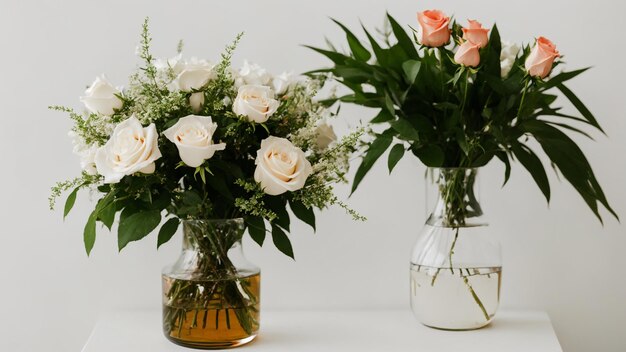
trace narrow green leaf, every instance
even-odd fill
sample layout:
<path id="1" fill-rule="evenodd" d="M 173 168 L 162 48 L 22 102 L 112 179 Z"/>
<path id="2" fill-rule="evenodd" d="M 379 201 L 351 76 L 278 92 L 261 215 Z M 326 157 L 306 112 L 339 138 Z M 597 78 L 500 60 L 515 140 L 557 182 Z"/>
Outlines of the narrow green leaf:
<path id="1" fill-rule="evenodd" d="M 290 241 L 288 237 L 284 231 L 278 226 L 272 223 L 272 236 L 273 242 L 277 249 L 278 249 L 283 253 L 293 259 L 295 259 L 292 246 Z"/>
<path id="2" fill-rule="evenodd" d="M 343 65 L 347 59 L 351 59 L 349 57 L 334 51 L 331 51 L 313 47 L 311 46 L 305 46 L 305 47 L 315 51 L 325 56 L 338 65 Z"/>
<path id="3" fill-rule="evenodd" d="M 388 163 L 389 173 L 393 172 L 392 171 L 400 160 L 404 155 L 405 151 L 405 148 L 403 144 L 399 143 L 398 143 L 391 148 L 388 159 Z"/>
<path id="4" fill-rule="evenodd" d="M 407 79 L 407 84 L 412 85 L 417 77 L 419 73 L 421 66 L 421 62 L 416 60 L 408 60 L 408 61 L 403 62 L 402 67 Z"/>
<path id="5" fill-rule="evenodd" d="M 263 218 L 256 216 L 248 216 L 245 220 L 248 226 L 248 231 L 251 237 L 259 246 L 263 245 L 266 235 L 265 223 Z"/>
<path id="6" fill-rule="evenodd" d="M 398 43 L 402 48 L 408 57 L 419 57 L 414 43 L 406 32 L 398 22 L 387 12 L 387 17 L 391 26 L 394 35 L 398 41 Z"/>
<path id="7" fill-rule="evenodd" d="M 65 219 L 74 206 L 76 199 L 77 193 L 82 186 L 83 185 L 76 187 L 68 196 L 66 202 L 65 202 L 63 219 Z"/>
<path id="8" fill-rule="evenodd" d="M 139 240 L 143 238 L 153 231 L 159 224 L 161 220 L 160 210 L 149 210 L 147 211 L 139 211 L 129 216 L 120 216 L 120 223 L 118 229 L 118 247 L 120 251 L 130 242 Z"/>
<path id="9" fill-rule="evenodd" d="M 372 167 L 374 164 L 386 150 L 392 142 L 392 137 L 388 135 L 379 135 L 370 145 L 367 152 L 364 157 L 362 162 L 357 170 L 353 183 L 351 193 L 354 193 L 363 178 Z"/>
<path id="10" fill-rule="evenodd" d="M 504 187 L 507 183 L 510 178 L 511 172 L 511 166 L 509 158 L 507 153 L 503 151 L 498 151 L 495 155 L 502 161 L 505 166 L 505 178 L 502 187 Z"/>
<path id="11" fill-rule="evenodd" d="M 309 225 L 313 228 L 314 232 L 316 231 L 315 216 L 314 210 L 310 207 L 306 207 L 302 202 L 291 199 L 289 202 L 291 210 L 297 218 Z"/>
<path id="12" fill-rule="evenodd" d="M 526 146 L 520 143 L 521 144 L 513 144 L 511 148 L 515 156 L 531 175 L 549 203 L 550 199 L 550 186 L 548 178 L 544 168 L 540 160 L 532 150 Z"/>
<path id="13" fill-rule="evenodd" d="M 492 28 L 488 45 L 486 48 L 485 71 L 489 74 L 493 76 L 500 77 L 501 73 L 501 64 L 500 60 L 501 52 L 501 40 L 498 29 L 496 23 Z"/>
<path id="14" fill-rule="evenodd" d="M 559 84 L 571 79 L 590 69 L 590 67 L 581 69 L 567 72 L 562 72 L 552 77 L 547 81 L 541 84 L 540 83 L 540 88 L 544 91 L 555 87 Z"/>
<path id="15" fill-rule="evenodd" d="M 562 84 L 558 84 L 556 87 L 561 91 L 576 108 L 583 116 L 588 122 L 602 132 L 605 133 L 598 123 L 594 116 L 589 110 L 569 88 Z"/>
<path id="16" fill-rule="evenodd" d="M 84 229 L 84 243 L 86 252 L 88 256 L 89 256 L 92 249 L 95 243 L 96 235 L 96 214 L 94 210 L 89 217 Z"/>
<path id="17" fill-rule="evenodd" d="M 371 57 L 371 53 L 362 45 L 358 39 L 348 28 L 338 21 L 331 18 L 331 20 L 341 27 L 346 34 L 346 37 L 350 48 L 355 58 L 360 61 L 367 62 Z"/>
<path id="18" fill-rule="evenodd" d="M 163 224 L 160 229 L 158 234 L 157 249 L 163 244 L 169 241 L 173 236 L 176 232 L 179 226 L 180 222 L 178 218 L 171 218 Z"/>

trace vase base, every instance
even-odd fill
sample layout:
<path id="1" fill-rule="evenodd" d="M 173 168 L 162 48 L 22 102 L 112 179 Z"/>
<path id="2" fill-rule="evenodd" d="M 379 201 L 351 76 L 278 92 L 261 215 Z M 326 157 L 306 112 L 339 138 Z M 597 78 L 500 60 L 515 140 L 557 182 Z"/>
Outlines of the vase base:
<path id="1" fill-rule="evenodd" d="M 488 321 L 480 325 L 473 326 L 469 327 L 451 328 L 436 326 L 431 325 L 424 323 L 421 324 L 427 327 L 438 330 L 449 331 L 468 331 L 477 330 L 488 327 L 491 323 L 493 320 L 493 318 Z"/>
<path id="2" fill-rule="evenodd" d="M 235 340 L 231 341 L 208 342 L 192 341 L 187 341 L 180 339 L 174 338 L 170 336 L 165 336 L 168 340 L 178 345 L 185 347 L 197 349 L 204 349 L 209 350 L 224 349 L 235 348 L 247 344 L 251 342 L 255 339 L 257 335 L 255 334 L 242 339 Z"/>

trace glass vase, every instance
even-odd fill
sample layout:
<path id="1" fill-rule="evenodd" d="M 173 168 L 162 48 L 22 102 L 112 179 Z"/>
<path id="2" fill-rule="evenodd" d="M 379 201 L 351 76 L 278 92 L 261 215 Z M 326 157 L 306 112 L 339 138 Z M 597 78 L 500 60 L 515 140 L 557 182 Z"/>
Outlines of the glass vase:
<path id="1" fill-rule="evenodd" d="M 411 307 L 418 320 L 426 326 L 448 330 L 470 330 L 484 327 L 492 321 L 499 304 L 502 269 L 501 260 L 501 250 L 498 241 L 488 232 L 477 190 L 478 178 L 478 169 L 470 168 L 428 168 L 427 175 L 430 199 L 434 200 L 432 210 L 413 248 L 410 269 L 410 287 Z"/>
<path id="2" fill-rule="evenodd" d="M 243 345 L 253 340 L 256 336 L 259 328 L 260 308 L 260 270 L 244 258 L 241 241 L 245 228 L 243 219 L 228 219 L 226 220 L 201 220 L 183 221 L 183 246 L 181 255 L 174 264 L 165 268 L 162 275 L 163 299 L 163 328 L 165 336 L 174 343 L 188 347 L 208 349 L 228 348 Z"/>

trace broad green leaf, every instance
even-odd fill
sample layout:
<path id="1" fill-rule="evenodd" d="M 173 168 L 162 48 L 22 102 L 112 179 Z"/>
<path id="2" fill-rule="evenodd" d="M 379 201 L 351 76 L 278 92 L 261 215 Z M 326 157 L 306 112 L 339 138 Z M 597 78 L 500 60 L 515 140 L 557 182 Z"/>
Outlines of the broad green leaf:
<path id="1" fill-rule="evenodd" d="M 405 140 L 412 141 L 419 141 L 420 139 L 418 131 L 413 127 L 413 125 L 406 120 L 401 118 L 401 119 L 391 122 L 390 121 L 390 126 L 398 133 L 400 138 Z"/>
<path id="2" fill-rule="evenodd" d="M 222 175 L 218 174 L 218 175 L 207 177 L 205 183 L 215 190 L 221 195 L 225 197 L 225 198 L 229 200 L 233 200 L 234 198 L 231 192 Z"/>
<path id="3" fill-rule="evenodd" d="M 82 186 L 82 185 L 77 187 L 69 194 L 65 203 L 64 209 L 64 213 L 63 218 L 65 219 L 75 204 L 77 193 Z"/>
<path id="4" fill-rule="evenodd" d="M 334 19 L 330 19 L 342 28 L 346 35 L 349 46 L 355 58 L 360 61 L 367 62 L 371 57 L 371 53 L 362 45 L 358 39 L 348 28 L 338 21 Z"/>
<path id="5" fill-rule="evenodd" d="M 176 232 L 179 226 L 180 222 L 178 218 L 171 218 L 163 224 L 160 229 L 158 235 L 157 249 L 163 244 L 169 241 L 173 236 Z"/>
<path id="6" fill-rule="evenodd" d="M 98 211 L 97 217 L 110 231 L 114 222 L 116 212 L 116 208 L 115 203 L 110 203 L 109 205 Z"/>
<path id="7" fill-rule="evenodd" d="M 289 202 L 291 210 L 297 218 L 309 225 L 313 228 L 314 232 L 316 231 L 315 216 L 314 211 L 312 207 L 306 207 L 302 202 L 291 199 Z"/>
<path id="8" fill-rule="evenodd" d="M 356 190 L 363 178 L 382 154 L 385 152 L 392 142 L 393 138 L 391 136 L 383 134 L 378 136 L 370 145 L 367 152 L 364 157 L 362 162 L 356 172 L 351 192 L 352 194 Z"/>
<path id="9" fill-rule="evenodd" d="M 602 129 L 593 115 L 589 110 L 569 88 L 562 84 L 558 84 L 556 87 L 561 91 L 576 108 L 583 116 L 589 123 L 604 133 L 603 129 Z"/>
<path id="10" fill-rule="evenodd" d="M 421 65 L 421 62 L 416 60 L 407 60 L 409 61 L 405 61 L 402 65 L 403 70 L 407 78 L 407 84 L 412 85 L 417 77 L 419 73 Z"/>
<path id="11" fill-rule="evenodd" d="M 248 216 L 245 220 L 248 226 L 248 231 L 251 237 L 259 246 L 263 245 L 266 235 L 265 223 L 263 218 L 256 216 Z"/>
<path id="12" fill-rule="evenodd" d="M 89 217 L 84 229 L 84 243 L 87 255 L 89 256 L 92 249 L 95 243 L 96 235 L 96 214 L 94 210 Z"/>
<path id="13" fill-rule="evenodd" d="M 292 246 L 290 241 L 288 237 L 284 231 L 278 226 L 272 223 L 272 236 L 273 242 L 277 249 L 278 249 L 283 253 L 293 259 L 295 259 Z"/>
<path id="14" fill-rule="evenodd" d="M 287 200 L 280 196 L 269 196 L 264 199 L 266 205 L 278 216 L 273 222 L 278 225 L 288 232 L 290 231 L 290 217 L 287 211 Z"/>
<path id="15" fill-rule="evenodd" d="M 532 150 L 525 145 L 516 143 L 511 146 L 511 148 L 515 156 L 531 175 L 546 198 L 548 204 L 550 200 L 550 187 L 548 178 L 544 168 L 540 160 Z"/>
<path id="16" fill-rule="evenodd" d="M 405 148 L 403 144 L 399 143 L 398 143 L 391 148 L 388 159 L 388 163 L 389 173 L 393 172 L 392 171 L 400 160 L 404 155 L 405 151 Z"/>
<path id="17" fill-rule="evenodd" d="M 159 224 L 161 220 L 160 210 L 150 210 L 146 211 L 138 211 L 129 216 L 120 216 L 120 223 L 118 229 L 118 247 L 120 251 L 130 242 L 140 240 L 152 232 Z"/>
<path id="18" fill-rule="evenodd" d="M 388 110 L 386 109 L 381 109 L 381 110 L 378 115 L 369 122 L 373 124 L 378 123 L 382 123 L 390 121 L 394 119 L 394 116 L 390 114 Z"/>
<path id="19" fill-rule="evenodd" d="M 417 149 L 413 149 L 414 154 L 428 167 L 441 167 L 444 161 L 445 155 L 439 146 L 435 145 L 428 145 Z"/>

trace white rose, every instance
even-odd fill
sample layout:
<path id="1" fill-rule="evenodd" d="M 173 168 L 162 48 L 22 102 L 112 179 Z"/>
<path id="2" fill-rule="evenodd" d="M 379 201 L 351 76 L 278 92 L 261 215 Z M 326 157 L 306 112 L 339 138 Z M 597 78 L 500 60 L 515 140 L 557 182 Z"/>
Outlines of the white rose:
<path id="1" fill-rule="evenodd" d="M 235 78 L 235 83 L 237 87 L 244 85 L 268 85 L 271 80 L 271 75 L 263 68 L 256 64 L 248 62 L 247 60 L 244 60 L 244 63 L 241 69 L 236 73 Z"/>
<path id="2" fill-rule="evenodd" d="M 287 91 L 293 82 L 293 74 L 290 72 L 285 72 L 275 77 L 272 81 L 273 88 L 276 94 L 281 95 L 287 92 Z"/>
<path id="3" fill-rule="evenodd" d="M 520 47 L 516 43 L 512 43 L 507 41 L 501 41 L 501 53 L 500 57 L 501 65 L 501 77 L 506 77 L 512 68 L 514 64 L 516 58 L 520 51 Z"/>
<path id="4" fill-rule="evenodd" d="M 177 76 L 173 83 L 175 89 L 185 92 L 191 92 L 202 88 L 211 80 L 216 78 L 217 74 L 214 69 L 214 65 L 204 60 L 199 60 L 193 57 L 190 61 L 182 63 L 177 61 L 173 70 Z M 189 101 L 193 111 L 198 112 L 200 111 L 204 103 L 204 94 L 200 92 L 196 92 L 191 94 Z"/>
<path id="5" fill-rule="evenodd" d="M 155 160 L 159 159 L 162 155 L 158 147 L 158 135 L 155 125 L 151 124 L 144 128 L 134 115 L 116 126 L 110 138 L 105 145 L 98 149 L 95 156 L 95 162 L 98 173 L 105 177 L 104 183 L 118 183 L 124 176 L 139 172 L 148 174 L 155 172 Z"/>
<path id="6" fill-rule="evenodd" d="M 327 148 L 330 144 L 334 143 L 337 139 L 337 137 L 332 126 L 325 121 L 321 121 L 316 128 L 316 133 L 317 137 L 316 144 L 319 150 L 323 150 Z"/>
<path id="7" fill-rule="evenodd" d="M 270 136 L 262 141 L 260 150 L 257 153 L 257 157 L 255 163 L 257 166 L 254 175 L 255 181 L 259 183 L 266 194 L 273 195 L 278 195 L 288 191 L 295 191 L 303 187 L 307 178 L 313 171 L 311 165 L 305 156 L 303 151 L 295 146 L 287 139 Z"/>
<path id="8" fill-rule="evenodd" d="M 185 65 L 185 63 L 182 59 L 182 54 L 178 54 L 178 55 L 168 59 L 154 59 L 153 63 L 158 72 L 166 73 L 170 71 L 176 75 L 177 75 L 181 72 Z"/>
<path id="9" fill-rule="evenodd" d="M 90 87 L 85 92 L 85 96 L 80 97 L 80 101 L 83 102 L 88 110 L 93 113 L 98 113 L 106 116 L 110 116 L 114 114 L 115 110 L 119 109 L 123 106 L 123 102 L 117 95 L 121 94 L 120 90 L 116 89 L 106 78 L 103 74 L 102 76 L 97 77 Z"/>
<path id="10" fill-rule="evenodd" d="M 214 132 L 217 128 L 217 124 L 213 122 L 211 117 L 189 115 L 178 120 L 176 124 L 163 133 L 169 140 L 177 146 L 181 159 L 187 166 L 194 167 L 200 166 L 205 160 L 209 159 L 214 155 L 215 151 L 224 150 L 226 146 L 224 143 L 214 144 L 212 140 Z"/>
<path id="11" fill-rule="evenodd" d="M 239 88 L 238 94 L 233 103 L 233 112 L 239 115 L 247 116 L 248 120 L 260 123 L 267 121 L 270 116 L 277 110 L 280 104 L 276 99 L 275 101 L 273 92 L 268 86 L 254 85 L 244 85 Z"/>

